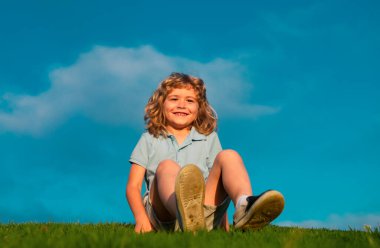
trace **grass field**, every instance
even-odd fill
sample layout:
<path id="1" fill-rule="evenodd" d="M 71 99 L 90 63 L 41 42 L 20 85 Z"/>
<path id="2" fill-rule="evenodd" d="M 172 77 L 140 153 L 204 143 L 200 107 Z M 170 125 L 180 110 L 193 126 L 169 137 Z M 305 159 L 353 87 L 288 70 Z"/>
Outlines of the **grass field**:
<path id="1" fill-rule="evenodd" d="M 135 234 L 131 225 L 117 224 L 69 224 L 47 223 L 27 223 L 23 224 L 0 224 L 0 248 L 13 247 L 128 247 L 205 247 L 209 248 L 218 247 L 295 247 L 380 247 L 380 234 L 379 229 L 363 231 L 343 231 L 320 229 L 307 229 L 270 226 L 258 231 L 240 232 L 242 231 L 232 230 L 228 233 L 222 231 L 200 232 L 196 234 L 188 233 L 167 233 L 163 232 L 144 234 Z"/>

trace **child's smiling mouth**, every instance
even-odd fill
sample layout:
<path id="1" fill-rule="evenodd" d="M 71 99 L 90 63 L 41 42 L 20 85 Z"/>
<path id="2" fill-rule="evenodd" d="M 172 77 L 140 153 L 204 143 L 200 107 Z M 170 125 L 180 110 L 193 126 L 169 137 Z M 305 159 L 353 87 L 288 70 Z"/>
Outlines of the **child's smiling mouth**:
<path id="1" fill-rule="evenodd" d="M 179 116 L 185 116 L 190 115 L 188 113 L 180 112 L 173 112 L 174 115 Z"/>

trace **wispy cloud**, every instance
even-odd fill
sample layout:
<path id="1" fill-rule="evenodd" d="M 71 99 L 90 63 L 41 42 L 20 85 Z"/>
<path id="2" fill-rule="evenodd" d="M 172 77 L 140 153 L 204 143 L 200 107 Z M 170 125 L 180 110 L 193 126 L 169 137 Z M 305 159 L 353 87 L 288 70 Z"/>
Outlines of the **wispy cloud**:
<path id="1" fill-rule="evenodd" d="M 287 221 L 277 223 L 277 225 L 284 226 L 293 226 L 309 228 L 318 228 L 339 229 L 346 230 L 351 228 L 358 230 L 363 230 L 364 225 L 368 225 L 374 227 L 380 227 L 380 214 L 376 213 L 374 214 L 349 214 L 341 215 L 333 214 L 329 216 L 326 220 L 307 220 L 299 222 Z"/>
<path id="2" fill-rule="evenodd" d="M 0 131 L 6 131 L 39 135 L 44 133 L 62 124 L 72 116 L 81 115 L 98 122 L 115 125 L 129 125 L 133 126 L 142 125 L 143 110 L 148 98 L 161 80 L 174 71 L 180 71 L 200 76 L 206 81 L 210 101 L 221 115 L 225 117 L 233 116 L 238 117 L 255 118 L 261 115 L 276 113 L 278 109 L 269 106 L 255 105 L 248 103 L 250 93 L 253 85 L 242 77 L 244 67 L 236 62 L 218 58 L 210 62 L 204 63 L 184 58 L 168 56 L 159 52 L 150 46 L 145 46 L 134 48 L 97 46 L 89 52 L 81 55 L 74 65 L 55 69 L 49 75 L 51 86 L 48 90 L 37 95 L 15 95 L 10 93 L 3 95 L 0 99 Z"/>

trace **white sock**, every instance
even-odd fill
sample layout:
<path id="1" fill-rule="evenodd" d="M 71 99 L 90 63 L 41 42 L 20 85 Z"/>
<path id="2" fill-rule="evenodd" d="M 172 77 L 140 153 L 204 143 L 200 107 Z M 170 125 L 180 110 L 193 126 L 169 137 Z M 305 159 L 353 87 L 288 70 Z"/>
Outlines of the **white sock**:
<path id="1" fill-rule="evenodd" d="M 236 209 L 238 208 L 242 205 L 247 202 L 246 200 L 248 196 L 249 195 L 240 195 L 238 198 L 235 208 Z"/>

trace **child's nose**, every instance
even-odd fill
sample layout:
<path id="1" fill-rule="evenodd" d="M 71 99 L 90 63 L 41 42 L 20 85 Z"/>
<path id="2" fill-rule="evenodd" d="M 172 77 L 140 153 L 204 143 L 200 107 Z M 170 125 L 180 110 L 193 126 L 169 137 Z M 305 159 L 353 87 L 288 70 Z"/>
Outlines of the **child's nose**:
<path id="1" fill-rule="evenodd" d="M 178 107 L 183 108 L 186 106 L 186 101 L 182 100 L 181 100 L 179 101 L 178 102 Z"/>

